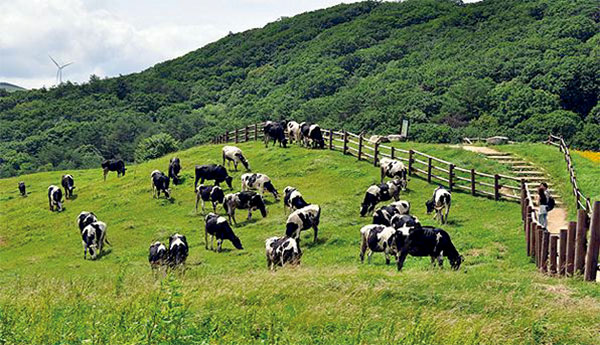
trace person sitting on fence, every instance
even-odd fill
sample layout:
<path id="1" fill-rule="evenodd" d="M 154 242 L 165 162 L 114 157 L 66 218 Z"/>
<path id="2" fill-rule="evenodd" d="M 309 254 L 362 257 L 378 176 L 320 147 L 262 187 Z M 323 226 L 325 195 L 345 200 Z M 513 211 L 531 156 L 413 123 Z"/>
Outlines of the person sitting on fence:
<path id="1" fill-rule="evenodd" d="M 547 222 L 548 224 L 547 216 L 548 212 L 552 210 L 555 205 L 555 201 L 548 191 L 548 187 L 547 183 L 543 182 L 538 186 L 539 210 L 539 221 L 542 226 L 547 230 Z"/>

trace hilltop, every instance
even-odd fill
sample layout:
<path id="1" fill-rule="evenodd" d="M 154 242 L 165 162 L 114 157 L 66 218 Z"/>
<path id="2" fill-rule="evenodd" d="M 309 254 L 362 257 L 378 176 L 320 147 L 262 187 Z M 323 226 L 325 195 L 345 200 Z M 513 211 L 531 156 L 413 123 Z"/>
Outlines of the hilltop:
<path id="1" fill-rule="evenodd" d="M 142 72 L 103 80 L 94 75 L 83 85 L 66 84 L 53 88 L 14 93 L 0 97 L 0 176 L 10 176 L 25 172 L 95 166 L 102 158 L 119 157 L 132 162 L 136 146 L 142 139 L 158 133 L 168 133 L 185 149 L 204 142 L 219 132 L 263 120 L 284 118 L 317 122 L 324 126 L 385 134 L 397 131 L 403 117 L 412 121 L 411 134 L 413 139 L 431 142 L 455 142 L 463 136 L 506 135 L 515 140 L 541 140 L 550 132 L 562 135 L 579 148 L 600 150 L 600 108 L 597 104 L 600 87 L 600 11 L 597 0 L 559 0 L 555 1 L 487 0 L 467 5 L 452 0 L 410 0 L 401 2 L 363 2 L 337 6 L 282 19 L 260 28 L 230 35 L 181 57 L 155 65 Z"/>
<path id="2" fill-rule="evenodd" d="M 24 88 L 10 83 L 4 82 L 0 82 L 0 90 L 5 90 L 9 92 L 23 90 L 27 90 Z"/>

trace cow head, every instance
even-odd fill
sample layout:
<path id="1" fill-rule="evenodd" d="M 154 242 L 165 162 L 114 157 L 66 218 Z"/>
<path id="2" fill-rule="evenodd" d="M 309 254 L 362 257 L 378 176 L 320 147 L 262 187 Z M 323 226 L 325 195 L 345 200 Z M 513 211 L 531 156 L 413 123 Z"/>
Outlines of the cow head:
<path id="1" fill-rule="evenodd" d="M 370 206 L 370 205 L 366 203 L 362 203 L 361 205 L 360 212 L 360 216 L 363 217 L 368 213 Z"/>
<path id="2" fill-rule="evenodd" d="M 450 258 L 449 256 L 449 259 L 451 266 L 453 270 L 458 270 L 464 260 L 464 257 L 461 255 L 457 255 L 457 256 Z"/>
<path id="3" fill-rule="evenodd" d="M 234 179 L 230 176 L 226 176 L 225 179 L 226 184 L 227 184 L 231 191 L 233 189 L 232 184 L 232 180 Z"/>
<path id="4" fill-rule="evenodd" d="M 266 207 L 264 201 L 260 195 L 257 194 L 252 197 L 251 204 L 251 206 L 256 209 L 260 210 L 261 214 L 263 218 L 267 216 L 267 212 Z"/>
<path id="5" fill-rule="evenodd" d="M 432 199 L 425 202 L 427 203 L 425 203 L 427 210 L 427 214 L 431 214 L 431 212 L 433 212 L 435 208 L 435 201 Z"/>

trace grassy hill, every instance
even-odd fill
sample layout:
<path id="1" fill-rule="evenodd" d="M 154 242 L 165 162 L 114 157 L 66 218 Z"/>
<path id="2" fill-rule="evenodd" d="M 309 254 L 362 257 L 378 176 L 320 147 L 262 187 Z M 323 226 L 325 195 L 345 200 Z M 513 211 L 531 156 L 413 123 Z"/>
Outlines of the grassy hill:
<path id="1" fill-rule="evenodd" d="M 323 210 L 319 243 L 312 244 L 310 232 L 302 237 L 304 255 L 300 267 L 268 272 L 264 255 L 264 239 L 284 233 L 283 205 L 269 202 L 268 217 L 242 223 L 244 212 L 237 213 L 240 226 L 234 229 L 246 249 L 237 252 L 228 242 L 221 254 L 204 250 L 202 215 L 194 214 L 193 165 L 220 161 L 220 146 L 209 145 L 178 152 L 183 164 L 184 184 L 173 187 L 173 201 L 152 198 L 148 176 L 153 169 L 167 170 L 168 157 L 130 166 L 123 179 L 111 174 L 104 183 L 100 168 L 74 171 L 77 198 L 66 202 L 63 213 L 51 213 L 47 208 L 46 187 L 50 184 L 58 184 L 62 171 L 40 173 L 0 180 L 0 339 L 2 343 L 108 343 L 113 344 L 264 343 L 338 343 L 479 344 L 598 343 L 597 325 L 600 320 L 600 295 L 596 286 L 573 279 L 557 279 L 537 274 L 525 253 L 519 205 L 509 202 L 496 202 L 455 192 L 447 230 L 466 261 L 460 271 L 431 269 L 427 258 L 408 258 L 403 272 L 398 273 L 393 266 L 385 266 L 382 255 L 374 255 L 372 265 L 358 263 L 359 229 L 371 219 L 358 217 L 359 204 L 367 186 L 379 180 L 378 170 L 368 164 L 332 151 L 311 152 L 295 146 L 286 150 L 264 147 L 257 143 L 240 144 L 256 172 L 267 173 L 280 191 L 287 185 L 297 186 L 309 202 L 320 204 Z M 192 245 L 185 274 L 154 277 L 147 263 L 147 249 L 152 240 L 164 240 L 175 231 L 185 234 Z M 109 252 L 97 261 L 85 261 L 75 217 L 82 210 L 93 211 L 108 224 Z M 403 198 L 412 202 L 413 212 L 424 224 L 434 224 L 425 212 L 424 204 L 435 186 L 413 177 Z M 450 148 L 416 144 L 412 147 L 441 156 L 484 166 L 484 160 L 475 154 Z M 18 195 L 17 181 L 26 181 L 30 195 L 24 199 Z M 241 172 L 236 172 L 234 188 L 238 191 Z"/>
<path id="2" fill-rule="evenodd" d="M 119 157 L 133 162 L 135 148 L 142 139 L 158 133 L 168 133 L 186 148 L 205 142 L 218 133 L 262 120 L 283 118 L 317 122 L 326 127 L 385 134 L 398 131 L 402 118 L 411 120 L 411 136 L 419 141 L 438 142 L 456 142 L 463 136 L 507 135 L 514 140 L 540 140 L 550 132 L 561 135 L 580 148 L 600 150 L 600 108 L 597 104 L 600 87 L 600 11 L 597 0 L 487 0 L 465 5 L 453 0 L 410 0 L 399 2 L 381 2 L 371 1 L 340 5 L 279 20 L 261 28 L 230 35 L 176 59 L 158 64 L 140 73 L 107 79 L 91 76 L 89 82 L 82 85 L 67 83 L 54 88 L 0 96 L 0 176 L 13 176 L 21 173 L 97 166 L 101 158 Z"/>
<path id="3" fill-rule="evenodd" d="M 0 82 L 0 88 L 1 90 L 5 90 L 9 92 L 17 91 L 22 90 L 26 90 L 25 88 L 9 83 L 4 82 Z"/>

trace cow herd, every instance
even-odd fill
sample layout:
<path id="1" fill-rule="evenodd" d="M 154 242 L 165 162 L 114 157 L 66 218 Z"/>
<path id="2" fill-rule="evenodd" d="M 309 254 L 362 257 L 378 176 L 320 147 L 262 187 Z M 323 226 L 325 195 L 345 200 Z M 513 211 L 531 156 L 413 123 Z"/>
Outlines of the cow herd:
<path id="1" fill-rule="evenodd" d="M 373 252 L 383 252 L 388 265 L 391 257 L 395 258 L 398 271 L 402 268 L 407 255 L 418 256 L 430 256 L 432 263 L 442 266 L 443 258 L 447 257 L 452 268 L 458 269 L 463 259 L 454 246 L 447 231 L 434 227 L 423 226 L 417 218 L 410 214 L 411 208 L 409 201 L 400 200 L 400 194 L 408 188 L 408 172 L 403 162 L 382 157 L 379 161 L 381 176 L 380 183 L 368 186 L 359 210 L 360 217 L 372 214 L 373 222 L 360 228 L 360 261 L 367 254 L 370 263 Z M 235 216 L 235 210 L 248 210 L 247 220 L 251 219 L 253 211 L 259 211 L 262 217 L 268 217 L 264 192 L 268 192 L 277 203 L 280 198 L 274 182 L 266 174 L 251 172 L 250 164 L 240 148 L 233 146 L 223 146 L 222 151 L 222 165 L 212 164 L 196 165 L 194 187 L 196 197 L 195 208 L 196 214 L 200 203 L 204 217 L 205 227 L 204 231 L 205 247 L 208 251 L 208 238 L 210 234 L 210 250 L 214 250 L 214 239 L 217 239 L 216 252 L 221 252 L 225 239 L 238 250 L 243 250 L 242 240 L 233 232 L 238 225 Z M 269 270 L 287 264 L 298 265 L 301 258 L 300 235 L 302 231 L 313 229 L 313 242 L 317 242 L 322 207 L 306 201 L 300 191 L 296 187 L 288 186 L 283 189 L 283 201 L 284 213 L 287 217 L 283 236 L 266 238 L 265 251 Z M 324 148 L 324 139 L 320 128 L 317 124 L 268 121 L 264 126 L 265 146 L 271 140 L 283 147 L 295 142 L 308 148 Z M 177 233 L 170 236 L 166 245 L 159 241 L 153 241 L 149 248 L 148 262 L 153 269 L 161 267 L 173 268 L 184 265 L 189 252 L 189 246 L 185 236 Z M 88 251 L 92 259 L 101 256 L 104 244 L 110 244 L 106 236 L 107 224 L 101 221 L 92 212 L 82 211 L 77 218 L 86 260 Z M 182 167 L 178 157 L 170 159 L 167 175 L 158 169 L 151 172 L 150 177 L 153 198 L 159 198 L 162 193 L 167 200 L 171 198 L 170 182 L 176 185 L 182 182 L 180 175 Z M 451 192 L 439 186 L 426 203 L 427 214 L 435 211 L 435 217 L 443 224 L 447 223 L 451 202 Z M 241 192 L 226 194 L 220 184 L 224 182 L 233 190 L 233 179 L 228 173 L 225 163 L 237 172 L 239 163 L 247 170 L 240 176 Z M 48 203 L 51 211 L 62 211 L 63 190 L 52 184 L 48 189 Z M 123 160 L 105 160 L 101 165 L 105 181 L 109 171 L 116 171 L 118 177 L 125 175 L 126 168 Z M 61 180 L 65 198 L 73 198 L 74 180 L 72 175 L 66 173 Z M 20 195 L 26 196 L 25 182 L 19 182 Z M 206 201 L 212 206 L 212 212 L 205 214 Z M 390 204 L 375 209 L 378 204 L 393 199 Z M 225 215 L 219 215 L 217 211 L 220 204 Z M 205 181 L 212 181 L 214 185 L 205 185 Z"/>

